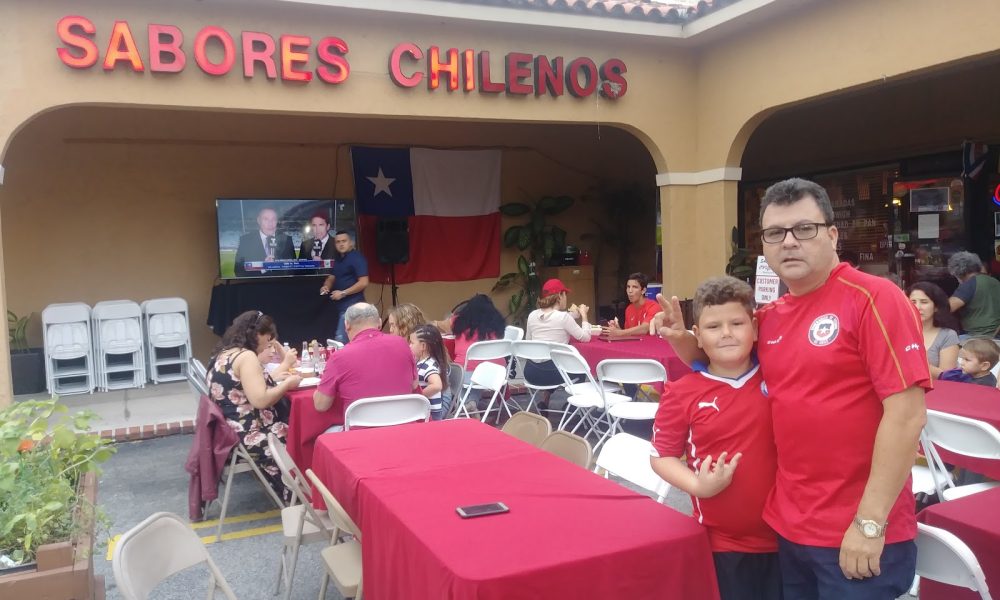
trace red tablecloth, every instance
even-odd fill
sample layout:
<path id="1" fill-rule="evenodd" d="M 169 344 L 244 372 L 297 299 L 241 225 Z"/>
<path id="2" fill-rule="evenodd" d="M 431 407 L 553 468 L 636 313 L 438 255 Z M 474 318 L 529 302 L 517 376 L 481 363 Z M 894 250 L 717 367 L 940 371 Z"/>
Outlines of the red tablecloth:
<path id="1" fill-rule="evenodd" d="M 454 363 L 455 347 L 455 337 L 444 337 L 443 340 L 444 345 L 448 353 L 448 355 Z"/>
<path id="2" fill-rule="evenodd" d="M 291 403 L 291 411 L 285 445 L 290 455 L 302 472 L 311 467 L 315 442 L 317 437 L 334 424 L 335 411 L 318 412 L 314 407 L 313 397 L 316 387 L 309 387 L 291 391 L 287 395 Z"/>
<path id="3" fill-rule="evenodd" d="M 950 531 L 968 545 L 977 558 L 985 574 L 987 584 L 994 597 L 1000 588 L 1000 517 L 1000 489 L 995 489 L 947 502 L 936 504 L 918 513 L 918 521 Z M 919 600 L 971 600 L 980 598 L 979 593 L 922 579 L 920 586 Z"/>
<path id="4" fill-rule="evenodd" d="M 936 381 L 934 390 L 926 393 L 926 408 L 983 421 L 1000 429 L 1000 390 L 980 385 L 946 381 Z M 985 459 L 976 459 L 954 454 L 939 448 L 939 453 L 944 461 L 987 476 L 1000 481 L 1000 461 Z"/>
<path id="5" fill-rule="evenodd" d="M 571 341 L 572 345 L 576 347 L 593 369 L 601 360 L 621 358 L 646 358 L 655 360 L 663 364 L 667 372 L 669 380 L 674 381 L 692 371 L 675 353 L 668 342 L 656 336 L 642 336 L 639 340 L 609 342 L 594 338 L 588 342 Z"/>
<path id="6" fill-rule="evenodd" d="M 365 597 L 373 599 L 421 598 L 480 599 L 541 598 L 659 598 L 712 599 L 719 597 L 706 532 L 693 519 L 479 422 L 463 419 L 323 435 L 316 443 L 314 469 L 362 529 Z M 498 501 L 508 504 L 510 513 L 465 520 L 456 515 L 455 507 Z"/>

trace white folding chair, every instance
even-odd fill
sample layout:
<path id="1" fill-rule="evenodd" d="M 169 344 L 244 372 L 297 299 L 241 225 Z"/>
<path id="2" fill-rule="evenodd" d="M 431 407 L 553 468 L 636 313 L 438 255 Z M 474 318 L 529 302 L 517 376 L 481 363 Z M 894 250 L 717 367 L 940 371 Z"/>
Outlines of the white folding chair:
<path id="1" fill-rule="evenodd" d="M 494 363 L 482 362 L 476 366 L 471 376 L 470 383 L 465 389 L 464 393 L 459 402 L 454 418 L 458 418 L 463 413 L 468 419 L 472 416 L 467 408 L 466 403 L 473 390 L 489 390 L 493 392 L 486 409 L 483 411 L 482 422 L 485 422 L 497 398 L 501 396 L 506 386 L 508 371 L 506 367 Z M 506 409 L 506 403 L 501 399 L 501 403 Z M 507 409 L 510 416 L 509 408 Z"/>
<path id="2" fill-rule="evenodd" d="M 554 431 L 545 438 L 539 448 L 568 460 L 585 469 L 589 469 L 593 458 L 593 453 L 589 443 L 584 438 L 565 431 Z"/>
<path id="3" fill-rule="evenodd" d="M 949 585 L 965 588 L 978 592 L 982 600 L 991 600 L 984 573 L 976 557 L 969 547 L 955 535 L 945 530 L 917 522 L 918 529 L 916 541 L 917 551 L 916 574 L 921 577 Z"/>
<path id="4" fill-rule="evenodd" d="M 627 433 L 617 433 L 609 438 L 603 446 L 598 454 L 596 462 L 595 473 L 604 470 L 606 475 L 611 474 L 626 480 L 633 484 L 656 494 L 658 502 L 664 503 L 670 488 L 669 484 L 662 479 L 653 471 L 649 461 L 652 447 L 651 442 Z"/>
<path id="5" fill-rule="evenodd" d="M 466 352 L 466 360 L 463 366 L 466 373 L 470 373 L 470 363 L 482 361 L 506 360 L 512 358 L 512 341 L 504 339 L 502 340 L 491 340 L 476 342 L 470 345 Z M 489 388 L 478 386 L 471 382 L 468 387 L 482 391 L 488 390 Z M 506 386 L 506 375 L 504 380 Z M 508 416 L 511 414 L 508 409 Z"/>
<path id="6" fill-rule="evenodd" d="M 950 452 L 973 458 L 1000 460 L 1000 431 L 991 425 L 982 421 L 934 410 L 927 410 L 927 421 L 924 430 L 928 444 L 924 448 L 932 474 L 935 478 L 935 487 L 941 492 L 939 496 L 940 500 L 952 500 L 999 486 L 998 482 L 980 483 L 956 487 L 944 469 L 943 463 L 933 446 L 937 446 Z"/>
<path id="7" fill-rule="evenodd" d="M 664 383 L 667 378 L 666 370 L 662 364 L 654 360 L 646 359 L 606 359 L 597 364 L 596 371 L 598 382 L 602 387 L 609 382 L 618 385 L 638 385 L 646 383 Z M 659 403 L 639 401 L 635 401 L 629 396 L 630 401 L 613 403 L 608 406 L 607 413 L 612 420 L 609 428 L 595 446 L 600 447 L 607 437 L 623 431 L 620 424 L 622 420 L 654 420 Z"/>
<path id="8" fill-rule="evenodd" d="M 216 589 L 220 589 L 227 599 L 236 600 L 235 594 L 196 533 L 178 516 L 163 511 L 153 514 L 121 536 L 115 545 L 112 566 L 116 584 L 121 595 L 127 600 L 146 600 L 153 589 L 162 581 L 182 570 L 204 563 L 210 573 L 208 597 L 214 599 Z"/>
<path id="9" fill-rule="evenodd" d="M 333 347 L 337 350 L 343 349 L 345 344 L 329 337 L 326 341 L 327 347 Z"/>
<path id="10" fill-rule="evenodd" d="M 188 306 L 183 298 L 159 298 L 145 301 L 141 305 L 146 345 L 146 352 L 149 378 L 155 383 L 185 379 L 188 366 L 188 360 L 191 356 L 191 347 Z"/>
<path id="11" fill-rule="evenodd" d="M 142 330 L 142 311 L 138 304 L 130 300 L 99 301 L 92 309 L 92 322 L 97 384 L 98 390 L 107 391 L 118 389 L 144 387 L 146 382 L 145 346 Z"/>
<path id="12" fill-rule="evenodd" d="M 404 394 L 402 395 L 376 397 L 360 399 L 351 403 L 345 412 L 344 423 L 344 431 L 348 431 L 353 427 L 379 427 L 390 426 L 419 421 L 428 421 L 430 417 L 430 402 L 425 396 L 418 394 Z"/>
<path id="13" fill-rule="evenodd" d="M 547 436 L 552 433 L 552 429 L 551 422 L 543 416 L 525 411 L 520 411 L 515 413 L 502 427 L 502 431 L 525 442 L 536 446 L 540 446 Z"/>
<path id="14" fill-rule="evenodd" d="M 331 545 L 321 552 L 325 568 L 319 596 L 320 600 L 325 598 L 328 581 L 332 578 L 342 597 L 362 600 L 362 575 L 361 530 L 325 485 L 312 470 L 308 468 L 306 475 L 323 498 L 327 508 L 327 512 L 337 529 L 331 539 Z M 342 541 L 345 534 L 355 539 Z"/>
<path id="15" fill-rule="evenodd" d="M 583 437 L 587 439 L 593 432 L 599 432 L 599 426 L 603 424 L 610 429 L 611 422 L 605 419 L 607 408 L 621 402 L 627 402 L 631 400 L 628 396 L 604 390 L 601 384 L 597 383 L 591 374 L 589 366 L 583 357 L 577 353 L 559 349 L 551 349 L 550 356 L 562 376 L 568 390 L 579 390 L 567 396 L 567 403 L 557 429 L 562 431 L 575 417 L 579 419 L 570 433 L 575 433 L 581 425 L 590 426 Z M 585 385 L 574 384 L 571 377 L 575 375 L 586 377 Z M 601 413 L 595 416 L 595 412 Z"/>
<path id="16" fill-rule="evenodd" d="M 207 371 L 205 367 L 197 358 L 191 357 L 188 362 L 188 367 L 186 375 L 189 383 L 196 394 L 208 396 L 209 392 L 207 382 Z"/>
<path id="17" fill-rule="evenodd" d="M 453 413 L 457 414 L 458 407 L 462 394 L 464 383 L 464 370 L 462 366 L 456 363 L 450 363 L 448 374 L 448 388 L 447 393 L 450 397 L 450 404 L 444 412 L 444 418 L 449 418 Z"/>
<path id="18" fill-rule="evenodd" d="M 515 341 L 512 345 L 512 355 L 516 361 L 523 366 L 528 361 L 542 362 L 551 360 L 551 351 L 554 345 L 550 343 L 541 341 Z M 564 387 L 565 383 L 560 383 L 553 385 L 543 386 L 531 384 L 524 378 L 524 384 L 529 392 L 529 402 L 524 410 L 530 411 L 537 395 L 540 392 L 552 391 Z"/>
<path id="19" fill-rule="evenodd" d="M 97 385 L 91 323 L 92 319 L 91 308 L 83 303 L 60 303 L 48 305 L 42 312 L 42 327 L 47 391 L 52 395 L 65 395 L 83 393 L 92 393 Z"/>
<path id="20" fill-rule="evenodd" d="M 288 453 L 284 444 L 272 433 L 268 435 L 268 446 L 273 459 L 280 470 L 285 484 L 292 492 L 292 505 L 281 509 L 281 515 L 283 534 L 283 544 L 277 580 L 274 593 L 278 594 L 283 580 L 285 584 L 285 600 L 290 599 L 299 550 L 302 545 L 329 540 L 337 534 L 337 528 L 325 511 L 317 511 L 312 505 L 312 491 L 305 475 L 301 473 Z"/>
<path id="21" fill-rule="evenodd" d="M 525 333 L 524 329 L 516 326 L 506 326 L 503 339 L 514 342 L 519 341 L 524 339 Z"/>

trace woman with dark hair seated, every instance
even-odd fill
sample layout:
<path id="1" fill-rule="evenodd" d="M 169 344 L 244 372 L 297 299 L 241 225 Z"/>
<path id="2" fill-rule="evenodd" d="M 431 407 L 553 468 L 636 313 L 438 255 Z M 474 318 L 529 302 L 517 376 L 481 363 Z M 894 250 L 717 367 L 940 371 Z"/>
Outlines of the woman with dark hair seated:
<path id="1" fill-rule="evenodd" d="M 265 372 L 258 357 L 276 337 L 277 333 L 273 320 L 259 311 L 247 311 L 238 316 L 224 334 L 213 354 L 207 376 L 210 397 L 221 409 L 227 420 L 278 495 L 287 499 L 286 489 L 281 480 L 281 473 L 267 449 L 267 436 L 271 432 L 283 441 L 287 432 L 287 411 L 278 410 L 278 404 L 287 392 L 297 387 L 301 379 L 298 375 L 289 375 L 278 385 Z"/>
<path id="2" fill-rule="evenodd" d="M 922 323 L 925 348 L 932 378 L 937 378 L 944 371 L 956 368 L 959 351 L 959 338 L 956 331 L 957 321 L 950 311 L 948 298 L 944 291 L 934 283 L 924 281 L 913 284 L 908 291 L 908 296 L 919 312 Z"/>
<path id="3" fill-rule="evenodd" d="M 472 372 L 480 361 L 474 361 L 466 365 L 466 354 L 469 347 L 476 342 L 503 338 L 506 323 L 502 314 L 498 311 L 489 297 L 483 294 L 476 294 L 462 305 L 451 319 L 433 323 L 444 333 L 452 333 L 455 337 L 455 354 L 452 358 L 453 362 L 466 367 L 465 380 L 467 384 Z M 491 361 L 503 365 L 503 360 Z"/>

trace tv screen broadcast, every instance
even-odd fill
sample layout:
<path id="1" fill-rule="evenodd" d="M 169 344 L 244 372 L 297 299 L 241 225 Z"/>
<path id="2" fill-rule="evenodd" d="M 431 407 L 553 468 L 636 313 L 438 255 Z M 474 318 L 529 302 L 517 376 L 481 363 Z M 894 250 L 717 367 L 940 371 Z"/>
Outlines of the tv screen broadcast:
<path id="1" fill-rule="evenodd" d="M 355 213 L 353 200 L 303 199 L 216 199 L 219 248 L 220 278 L 225 279 L 329 275 L 336 254 L 332 237 L 339 230 L 355 231 Z"/>

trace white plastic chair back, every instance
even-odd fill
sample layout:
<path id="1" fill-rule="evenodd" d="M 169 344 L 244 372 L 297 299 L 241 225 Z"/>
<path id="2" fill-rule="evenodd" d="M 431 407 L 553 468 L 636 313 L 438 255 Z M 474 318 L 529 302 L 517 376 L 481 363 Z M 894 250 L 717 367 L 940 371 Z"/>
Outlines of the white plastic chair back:
<path id="1" fill-rule="evenodd" d="M 183 314 L 175 313 L 159 314 L 150 315 L 147 328 L 150 345 L 157 347 L 174 347 L 186 344 L 189 338 L 188 323 L 186 318 Z"/>
<path id="2" fill-rule="evenodd" d="M 140 323 L 134 319 L 114 319 L 110 320 L 102 320 L 100 324 L 100 342 L 102 351 L 106 353 L 115 354 L 134 352 L 142 348 L 142 335 Z"/>
<path id="3" fill-rule="evenodd" d="M 175 297 L 169 298 L 160 298 L 144 301 L 141 305 L 142 312 L 147 315 L 161 314 L 180 313 L 186 314 L 188 310 L 187 302 L 183 298 Z"/>
<path id="4" fill-rule="evenodd" d="M 1000 460 L 1000 431 L 991 425 L 982 421 L 934 410 L 928 410 L 925 430 L 930 441 L 940 447 L 954 453 L 976 458 Z"/>
<path id="5" fill-rule="evenodd" d="M 650 466 L 651 446 L 650 442 L 627 433 L 618 433 L 609 438 L 602 447 L 596 462 L 597 469 L 602 469 L 609 473 L 626 480 L 657 495 L 657 501 L 663 503 L 671 486 L 659 477 Z"/>
<path id="6" fill-rule="evenodd" d="M 496 392 L 503 388 L 506 382 L 508 373 L 506 367 L 492 363 L 485 362 L 477 365 L 471 376 L 470 380 L 473 385 Z"/>
<path id="7" fill-rule="evenodd" d="M 328 347 L 334 347 L 337 351 L 343 348 L 345 344 L 334 339 L 329 338 L 325 341 Z"/>
<path id="8" fill-rule="evenodd" d="M 608 381 L 619 384 L 637 384 L 657 382 L 662 383 L 666 381 L 667 377 L 666 371 L 663 365 L 655 360 L 647 359 L 607 359 L 601 361 L 596 367 L 597 378 L 601 383 Z"/>
<path id="9" fill-rule="evenodd" d="M 954 534 L 945 530 L 917 522 L 918 529 L 916 541 L 917 549 L 916 572 L 918 576 L 946 584 L 966 588 L 978 592 L 983 600 L 991 599 L 982 569 L 976 557 L 968 546 Z"/>
<path id="10" fill-rule="evenodd" d="M 45 338 L 46 350 L 49 356 L 61 359 L 69 359 L 83 357 L 90 353 L 91 347 L 89 327 L 86 323 L 58 323 L 47 325 L 45 331 Z"/>
<path id="11" fill-rule="evenodd" d="M 514 437 L 537 447 L 552 433 L 552 426 L 550 421 L 546 418 L 540 415 L 524 411 L 520 411 L 513 414 L 502 427 L 502 431 Z"/>
<path id="12" fill-rule="evenodd" d="M 516 326 L 505 326 L 504 339 L 509 341 L 516 342 L 524 339 L 525 333 L 524 329 Z"/>
<path id="13" fill-rule="evenodd" d="M 537 341 L 517 341 L 512 344 L 512 353 L 517 359 L 531 360 L 540 362 L 551 360 L 550 356 L 553 345 L 547 342 Z"/>
<path id="14" fill-rule="evenodd" d="M 553 348 L 550 352 L 551 359 L 562 376 L 566 385 L 570 386 L 574 385 L 569 375 L 585 375 L 588 383 L 592 385 L 595 392 L 601 389 L 591 374 L 590 368 L 585 359 L 577 353 L 561 349 Z"/>
<path id="15" fill-rule="evenodd" d="M 58 303 L 49 305 L 42 311 L 41 315 L 43 324 L 85 322 L 89 322 L 91 318 L 91 308 L 87 305 L 83 303 Z"/>
<path id="16" fill-rule="evenodd" d="M 418 394 L 406 394 L 393 396 L 376 397 L 356 400 L 349 405 L 345 413 L 344 422 L 344 430 L 348 431 L 353 427 L 377 427 L 390 426 L 419 421 L 428 421 L 430 417 L 430 404 L 427 398 Z"/>
<path id="17" fill-rule="evenodd" d="M 207 379 L 207 374 L 203 375 L 199 374 L 194 367 L 188 369 L 187 379 L 194 391 L 199 395 L 209 396 L 209 393 Z M 192 363 L 198 359 L 191 358 Z"/>
<path id="18" fill-rule="evenodd" d="M 267 437 L 268 446 L 273 459 L 282 474 L 282 478 L 286 485 L 300 503 L 306 506 L 308 510 L 312 513 L 311 500 L 312 491 L 307 482 L 304 474 L 300 471 L 287 451 L 286 446 L 271 432 Z M 317 521 L 319 516 L 313 515 Z"/>
<path id="19" fill-rule="evenodd" d="M 121 536 L 115 546 L 113 558 L 113 572 L 119 591 L 126 600 L 145 600 L 158 583 L 180 571 L 205 562 L 212 578 L 212 589 L 218 587 L 229 600 L 236 600 L 236 596 L 212 559 L 197 534 L 178 516 L 163 511 L 152 515 Z"/>
<path id="20" fill-rule="evenodd" d="M 470 345 L 466 353 L 466 363 L 464 366 L 468 371 L 468 364 L 472 361 L 484 361 L 508 358 L 511 354 L 512 342 L 508 340 L 490 340 L 477 342 Z"/>

